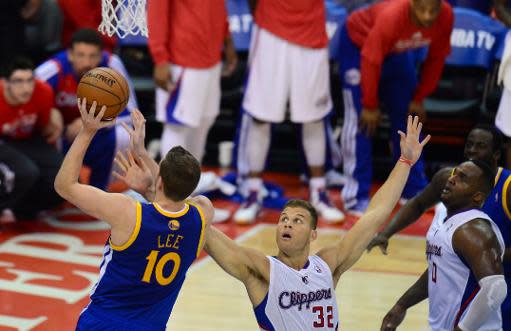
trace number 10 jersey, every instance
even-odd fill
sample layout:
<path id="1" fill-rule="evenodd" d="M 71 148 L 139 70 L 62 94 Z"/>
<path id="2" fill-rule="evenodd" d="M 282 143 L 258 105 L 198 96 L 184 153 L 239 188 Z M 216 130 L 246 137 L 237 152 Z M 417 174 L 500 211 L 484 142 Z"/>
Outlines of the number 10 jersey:
<path id="1" fill-rule="evenodd" d="M 187 270 L 200 252 L 204 236 L 205 222 L 202 212 L 199 207 L 186 203 L 184 208 L 178 212 L 168 212 L 157 204 L 145 204 L 137 203 L 137 218 L 135 228 L 129 240 L 122 246 L 116 246 L 109 240 L 105 246 L 103 258 L 100 267 L 99 279 L 91 293 L 91 302 L 83 312 L 80 320 L 88 314 L 98 317 L 106 323 L 101 326 L 101 330 L 117 330 L 121 325 L 133 330 L 164 330 L 186 275 Z"/>

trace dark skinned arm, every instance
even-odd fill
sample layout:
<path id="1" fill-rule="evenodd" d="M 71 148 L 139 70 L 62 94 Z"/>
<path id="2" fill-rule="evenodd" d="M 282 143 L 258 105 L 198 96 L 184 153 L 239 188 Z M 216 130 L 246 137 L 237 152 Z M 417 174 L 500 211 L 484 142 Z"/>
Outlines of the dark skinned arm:
<path id="1" fill-rule="evenodd" d="M 421 215 L 431 207 L 440 201 L 441 192 L 444 187 L 446 182 L 452 171 L 452 168 L 443 168 L 436 173 L 429 184 L 425 188 L 425 189 L 405 204 L 399 211 L 385 228 L 379 233 L 375 237 L 369 244 L 367 248 L 369 252 L 374 246 L 379 246 L 383 254 L 387 254 L 387 248 L 389 239 L 396 233 L 404 229 L 418 220 Z"/>
<path id="2" fill-rule="evenodd" d="M 507 7 L 506 0 L 494 0 L 494 6 L 497 17 L 507 26 L 511 26 L 511 12 Z"/>
<path id="3" fill-rule="evenodd" d="M 489 222 L 483 219 L 475 219 L 459 227 L 454 233 L 452 239 L 452 243 L 454 251 L 465 260 L 474 275 L 480 284 L 483 284 L 479 281 L 485 277 L 503 275 L 503 269 L 501 257 L 502 252 L 496 236 Z M 497 307 L 488 307 L 482 311 L 478 310 L 477 312 L 469 310 L 463 319 L 459 324 L 455 326 L 455 330 L 459 330 L 461 324 L 465 324 L 471 318 L 471 329 L 475 329 L 481 326 L 488 317 L 489 312 L 500 307 L 500 303 Z M 475 306 L 478 299 L 487 300 L 484 293 L 479 292 L 473 302 Z M 473 325 L 475 317 L 476 322 L 474 322 L 479 325 Z M 478 298 L 481 294 L 484 297 Z"/>
<path id="4" fill-rule="evenodd" d="M 475 219 L 459 227 L 455 232 L 452 239 L 453 248 L 457 254 L 463 257 L 470 267 L 475 276 L 478 280 L 491 275 L 503 274 L 503 269 L 501 259 L 501 250 L 499 246 L 497 238 L 492 228 L 487 220 L 481 219 Z"/>
<path id="5" fill-rule="evenodd" d="M 428 297 L 428 269 L 427 269 L 416 282 L 415 284 L 410 287 L 385 316 L 382 322 L 380 331 L 394 331 L 400 325 L 404 318 L 406 314 L 407 309 L 419 303 L 424 300 Z"/>

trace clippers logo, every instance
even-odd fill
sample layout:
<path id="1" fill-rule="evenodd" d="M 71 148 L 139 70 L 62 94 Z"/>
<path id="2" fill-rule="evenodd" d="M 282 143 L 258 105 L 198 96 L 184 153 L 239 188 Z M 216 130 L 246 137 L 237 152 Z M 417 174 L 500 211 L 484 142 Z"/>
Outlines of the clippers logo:
<path id="1" fill-rule="evenodd" d="M 310 308 L 311 303 L 323 300 L 327 300 L 332 298 L 332 291 L 329 287 L 328 289 L 319 289 L 315 291 L 311 291 L 307 293 L 302 293 L 298 291 L 284 291 L 280 293 L 279 298 L 279 306 L 283 309 L 288 309 L 294 306 L 297 306 L 300 312 L 304 306 L 305 310 Z M 302 280 L 305 278 L 307 277 L 303 277 Z"/>
<path id="2" fill-rule="evenodd" d="M 180 228 L 180 224 L 178 220 L 170 220 L 168 224 L 170 230 L 175 231 L 176 231 Z"/>
<path id="3" fill-rule="evenodd" d="M 426 247 L 426 255 L 428 259 L 431 259 L 431 256 L 437 256 L 442 257 L 442 247 L 437 245 L 432 244 L 428 241 L 427 240 Z"/>

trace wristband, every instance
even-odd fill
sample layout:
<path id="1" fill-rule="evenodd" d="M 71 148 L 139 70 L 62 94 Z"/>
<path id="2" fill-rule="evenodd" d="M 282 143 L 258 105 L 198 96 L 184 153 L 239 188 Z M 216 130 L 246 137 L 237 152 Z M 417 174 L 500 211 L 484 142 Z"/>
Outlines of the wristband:
<path id="1" fill-rule="evenodd" d="M 407 164 L 411 167 L 413 166 L 413 162 L 410 160 L 402 156 L 399 158 L 399 162 L 402 162 Z"/>

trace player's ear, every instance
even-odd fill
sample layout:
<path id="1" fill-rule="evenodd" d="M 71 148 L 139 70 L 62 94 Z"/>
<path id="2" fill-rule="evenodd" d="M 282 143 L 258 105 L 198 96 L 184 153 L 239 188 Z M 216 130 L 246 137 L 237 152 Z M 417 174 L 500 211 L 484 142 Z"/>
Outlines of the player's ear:
<path id="1" fill-rule="evenodd" d="M 482 192 L 481 191 L 477 191 L 473 194 L 473 198 L 474 202 L 476 202 L 478 206 L 482 206 L 484 203 L 486 199 L 486 195 Z"/>
<path id="2" fill-rule="evenodd" d="M 158 175 L 156 183 L 156 189 L 160 191 L 163 191 L 163 184 L 162 177 Z"/>
<path id="3" fill-rule="evenodd" d="M 311 232 L 311 241 L 315 241 L 317 238 L 317 230 L 313 229 Z"/>

